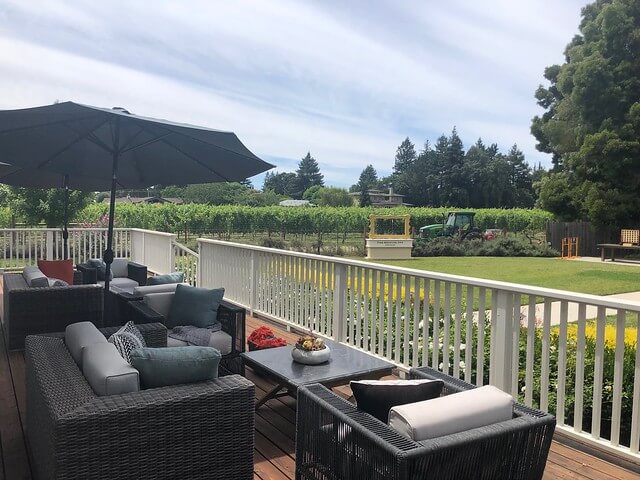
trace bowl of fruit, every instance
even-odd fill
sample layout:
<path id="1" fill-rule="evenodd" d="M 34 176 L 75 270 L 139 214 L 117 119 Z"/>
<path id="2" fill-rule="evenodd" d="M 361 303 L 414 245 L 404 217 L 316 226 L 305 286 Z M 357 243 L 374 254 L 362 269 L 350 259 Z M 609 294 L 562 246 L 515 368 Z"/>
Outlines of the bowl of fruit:
<path id="1" fill-rule="evenodd" d="M 330 350 L 323 339 L 311 334 L 300 336 L 293 348 L 291 354 L 294 361 L 306 365 L 315 365 L 327 362 L 330 357 Z"/>

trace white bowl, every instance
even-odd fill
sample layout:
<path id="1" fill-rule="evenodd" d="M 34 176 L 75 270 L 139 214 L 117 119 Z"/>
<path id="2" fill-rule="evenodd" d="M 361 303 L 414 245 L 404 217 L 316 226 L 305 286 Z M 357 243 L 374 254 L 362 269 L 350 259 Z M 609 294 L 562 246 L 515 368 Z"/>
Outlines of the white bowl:
<path id="1" fill-rule="evenodd" d="M 330 357 L 330 350 L 328 346 L 321 350 L 311 351 L 304 350 L 294 347 L 292 350 L 291 354 L 294 361 L 302 364 L 309 365 L 315 365 L 327 362 Z"/>

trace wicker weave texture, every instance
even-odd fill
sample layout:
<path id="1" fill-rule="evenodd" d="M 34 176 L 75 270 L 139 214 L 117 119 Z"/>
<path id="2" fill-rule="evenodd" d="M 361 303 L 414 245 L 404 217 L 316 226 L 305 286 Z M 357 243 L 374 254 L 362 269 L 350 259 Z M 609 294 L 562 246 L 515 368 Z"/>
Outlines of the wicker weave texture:
<path id="1" fill-rule="evenodd" d="M 440 479 L 444 480 L 491 479 L 534 480 L 542 477 L 555 426 L 555 417 L 524 407 L 515 407 L 513 420 L 426 441 L 416 442 L 399 434 L 382 422 L 359 410 L 352 404 L 320 385 L 299 388 L 298 401 L 296 443 L 296 478 L 317 480 L 336 479 L 364 479 L 368 480 L 399 479 Z M 412 370 L 412 378 L 438 378 L 445 382 L 444 395 L 475 387 L 429 369 Z"/>
<path id="2" fill-rule="evenodd" d="M 96 285 L 78 285 L 66 287 L 52 287 L 32 288 L 28 287 L 21 274 L 3 274 L 3 295 L 4 309 L 3 322 L 9 350 L 24 349 L 25 336 L 29 335 L 64 330 L 66 326 L 72 323 L 83 321 L 90 321 L 100 328 L 103 324 L 103 289 Z"/>
<path id="3" fill-rule="evenodd" d="M 66 349 L 62 338 L 43 336 L 29 336 L 26 343 L 27 393 L 27 428 L 32 460 L 40 480 L 51 479 L 249 479 L 253 478 L 254 420 L 254 385 L 236 374 L 211 381 L 153 389 L 128 394 L 96 397 Z"/>

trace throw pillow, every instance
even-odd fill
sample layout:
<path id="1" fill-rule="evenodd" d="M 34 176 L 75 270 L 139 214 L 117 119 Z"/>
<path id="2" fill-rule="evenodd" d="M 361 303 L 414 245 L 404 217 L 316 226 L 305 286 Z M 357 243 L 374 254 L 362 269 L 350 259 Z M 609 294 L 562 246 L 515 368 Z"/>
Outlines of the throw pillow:
<path id="1" fill-rule="evenodd" d="M 439 380 L 419 380 L 361 381 L 351 381 L 350 385 L 357 404 L 358 408 L 377 418 L 387 424 L 390 409 L 395 406 L 436 398 L 440 396 L 443 386 L 443 382 Z"/>
<path id="2" fill-rule="evenodd" d="M 218 377 L 218 367 L 221 356 L 220 352 L 214 348 L 209 347 L 188 346 L 184 347 L 148 348 L 139 348 L 131 352 L 131 365 L 138 370 L 143 388 L 153 388 L 179 384 L 194 383 L 213 379 Z"/>
<path id="3" fill-rule="evenodd" d="M 106 263 L 101 259 L 90 259 L 87 263 L 91 268 L 95 268 L 97 272 L 97 277 L 99 281 L 105 281 L 106 271 Z M 114 272 L 110 271 L 110 280 L 114 279 L 113 278 L 113 273 Z"/>
<path id="4" fill-rule="evenodd" d="M 154 276 L 147 279 L 147 286 L 169 284 L 180 283 L 184 282 L 184 272 L 174 272 L 167 274 Z"/>
<path id="5" fill-rule="evenodd" d="M 69 284 L 63 280 L 62 280 L 55 278 L 48 278 L 48 281 L 49 287 L 64 287 L 69 286 Z"/>
<path id="6" fill-rule="evenodd" d="M 167 317 L 164 324 L 170 329 L 176 326 L 183 326 L 190 325 L 202 328 L 213 326 L 217 321 L 217 311 L 224 294 L 224 288 L 212 289 L 198 288 L 182 284 L 178 284 L 176 288 L 173 300 Z"/>
<path id="7" fill-rule="evenodd" d="M 129 259 L 120 257 L 118 258 L 114 258 L 111 266 L 111 270 L 113 277 L 111 278 L 128 278 L 128 271 Z"/>
<path id="8" fill-rule="evenodd" d="M 109 337 L 108 342 L 114 344 L 119 353 L 127 362 L 131 364 L 131 352 L 136 349 L 146 347 L 146 343 L 141 333 L 131 320 L 129 321 L 115 333 Z"/>
<path id="9" fill-rule="evenodd" d="M 48 277 L 62 280 L 69 285 L 73 285 L 74 276 L 73 269 L 73 259 L 68 259 L 66 260 L 52 261 L 42 260 L 38 260 L 38 267 L 42 272 L 42 273 Z"/>

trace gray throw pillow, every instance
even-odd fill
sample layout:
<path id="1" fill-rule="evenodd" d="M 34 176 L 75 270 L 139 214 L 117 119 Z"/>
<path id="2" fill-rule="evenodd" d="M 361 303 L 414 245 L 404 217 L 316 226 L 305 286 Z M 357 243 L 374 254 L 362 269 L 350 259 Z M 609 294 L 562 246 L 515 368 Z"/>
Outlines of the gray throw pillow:
<path id="1" fill-rule="evenodd" d="M 26 266 L 23 270 L 22 274 L 25 281 L 29 287 L 48 287 L 49 283 L 48 279 L 42 272 L 38 267 L 32 266 Z"/>
<path id="2" fill-rule="evenodd" d="M 114 344 L 119 353 L 123 358 L 126 361 L 131 365 L 131 360 L 130 355 L 132 351 L 138 348 L 146 347 L 146 341 L 139 330 L 132 321 L 129 321 L 115 333 L 109 337 L 108 342 Z"/>
<path id="3" fill-rule="evenodd" d="M 63 280 L 54 278 L 48 278 L 48 286 L 51 287 L 64 287 L 69 286 L 69 284 Z"/>
<path id="4" fill-rule="evenodd" d="M 220 352 L 214 348 L 208 347 L 189 346 L 185 347 L 145 348 L 134 349 L 131 353 L 131 364 L 139 372 L 142 388 L 153 388 L 181 384 L 194 383 L 213 379 L 218 377 L 218 367 L 221 356 Z"/>
<path id="5" fill-rule="evenodd" d="M 214 289 L 197 288 L 182 284 L 178 284 L 176 288 L 173 300 L 167 317 L 164 324 L 170 329 L 176 326 L 183 326 L 190 325 L 202 328 L 213 326 L 217 321 L 217 312 L 224 294 L 224 288 Z"/>
<path id="6" fill-rule="evenodd" d="M 169 274 L 159 275 L 153 276 L 147 279 L 147 286 L 167 284 L 180 283 L 184 282 L 184 272 L 174 272 Z"/>

